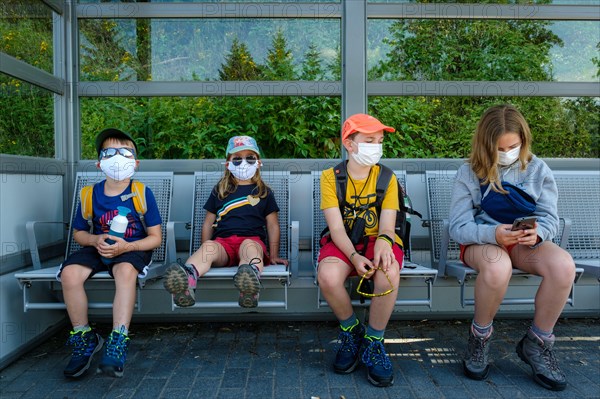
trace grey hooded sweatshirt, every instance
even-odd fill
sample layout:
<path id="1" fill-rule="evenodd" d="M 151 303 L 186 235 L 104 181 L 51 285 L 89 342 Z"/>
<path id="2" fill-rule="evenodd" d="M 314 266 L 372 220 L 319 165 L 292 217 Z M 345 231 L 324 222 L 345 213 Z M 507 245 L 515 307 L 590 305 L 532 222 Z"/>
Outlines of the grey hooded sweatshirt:
<path id="1" fill-rule="evenodd" d="M 469 163 L 465 163 L 458 170 L 454 184 L 450 208 L 449 222 L 450 226 L 450 237 L 455 241 L 463 245 L 476 244 L 497 244 L 495 236 L 495 229 L 499 223 L 482 210 L 480 206 L 482 197 L 479 180 L 471 168 Z M 557 210 L 558 190 L 552 172 L 545 162 L 534 155 L 524 172 L 520 170 L 520 160 L 507 167 L 499 168 L 501 180 L 511 183 L 527 192 L 536 202 L 536 209 L 533 214 L 538 217 L 537 221 L 538 225 L 537 232 L 542 241 L 550 240 L 558 233 L 559 221 Z"/>

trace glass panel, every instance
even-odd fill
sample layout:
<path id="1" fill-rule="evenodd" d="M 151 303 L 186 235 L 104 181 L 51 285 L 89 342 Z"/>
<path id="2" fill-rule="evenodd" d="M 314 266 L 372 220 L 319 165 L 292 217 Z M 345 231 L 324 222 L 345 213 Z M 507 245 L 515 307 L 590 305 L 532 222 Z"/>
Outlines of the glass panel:
<path id="1" fill-rule="evenodd" d="M 105 127 L 116 127 L 128 132 L 135 138 L 140 152 L 140 158 L 151 159 L 224 159 L 226 142 L 234 135 L 247 134 L 256 138 L 266 158 L 335 158 L 340 156 L 341 144 L 339 138 L 341 102 L 339 97 L 167 97 L 141 98 L 81 98 L 82 159 L 96 159 L 94 143 L 96 134 Z"/>
<path id="2" fill-rule="evenodd" d="M 0 153 L 9 154 L 45 157 L 53 158 L 55 154 L 54 131 L 54 95 L 49 91 L 0 73 L 0 122 Z"/>
<path id="3" fill-rule="evenodd" d="M 127 81 L 236 80 L 330 80 L 334 78 L 334 71 L 339 69 L 340 20 L 308 20 L 304 19 L 274 20 L 259 20 L 255 19 L 225 20 L 201 19 L 194 20 L 138 19 L 134 20 L 80 20 L 81 64 L 81 80 Z M 312 73 L 304 74 L 304 67 L 312 69 Z"/>
<path id="4" fill-rule="evenodd" d="M 341 0 L 325 0 L 327 1 L 319 0 L 267 0 L 269 1 L 261 0 L 78 0 L 79 3 L 105 3 L 107 2 L 128 3 L 199 3 L 213 2 L 220 3 L 234 2 L 238 3 L 242 1 L 246 3 L 317 3 L 321 2 L 330 3 L 339 3 Z"/>
<path id="5" fill-rule="evenodd" d="M 600 58 L 599 51 L 600 23 L 593 21 L 553 21 L 423 20 L 370 20 L 368 24 L 368 63 L 370 80 L 477 80 L 504 81 L 576 81 L 597 82 L 600 71 Z"/>
<path id="6" fill-rule="evenodd" d="M 392 158 L 465 158 L 469 156 L 472 136 L 477 122 L 486 108 L 493 105 L 505 103 L 512 104 L 519 108 L 529 123 L 533 136 L 533 152 L 540 157 L 596 158 L 600 152 L 600 98 L 511 97 L 378 97 L 374 96 L 369 98 L 369 112 L 376 116 L 384 123 L 397 129 L 397 134 L 390 134 L 385 143 L 384 156 Z"/>
<path id="7" fill-rule="evenodd" d="M 496 4 L 500 4 L 504 3 L 513 4 L 529 5 L 532 3 L 536 3 L 542 5 L 598 5 L 598 0 L 510 0 L 506 1 L 494 0 L 481 1 L 471 0 L 366 0 L 370 3 L 442 3 L 440 4 L 447 3 L 472 4 L 485 4 L 489 3 Z"/>
<path id="8" fill-rule="evenodd" d="M 52 11 L 39 0 L 4 0 L 0 9 L 0 50 L 18 59 L 51 73 L 53 73 L 53 58 Z"/>

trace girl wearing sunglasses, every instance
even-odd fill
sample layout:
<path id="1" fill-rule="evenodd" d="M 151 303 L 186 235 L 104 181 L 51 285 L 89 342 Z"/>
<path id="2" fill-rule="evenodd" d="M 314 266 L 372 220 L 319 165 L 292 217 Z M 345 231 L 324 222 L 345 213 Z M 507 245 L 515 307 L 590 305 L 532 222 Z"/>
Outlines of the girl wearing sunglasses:
<path id="1" fill-rule="evenodd" d="M 234 277 L 234 284 L 240 290 L 239 305 L 246 308 L 256 308 L 261 285 L 259 278 L 265 264 L 278 263 L 287 265 L 287 260 L 278 258 L 280 238 L 280 229 L 278 221 L 278 208 L 272 191 L 261 178 L 260 171 L 260 151 L 254 138 L 247 136 L 235 136 L 229 140 L 226 152 L 226 158 L 224 175 L 214 188 L 204 207 L 206 215 L 202 228 L 202 246 L 184 263 L 173 263 L 167 270 L 164 286 L 173 296 L 175 304 L 182 307 L 194 305 L 196 281 L 212 267 L 238 266 L 238 271 Z M 267 249 L 267 235 L 269 240 Z"/>

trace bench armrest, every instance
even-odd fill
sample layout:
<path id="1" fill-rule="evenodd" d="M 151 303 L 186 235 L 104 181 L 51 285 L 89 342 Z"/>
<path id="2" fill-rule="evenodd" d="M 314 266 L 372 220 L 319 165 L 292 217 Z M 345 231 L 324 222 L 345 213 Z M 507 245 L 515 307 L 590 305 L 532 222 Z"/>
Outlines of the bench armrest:
<path id="1" fill-rule="evenodd" d="M 450 243 L 449 228 L 449 222 L 446 218 L 442 222 L 443 224 L 441 234 L 440 253 L 440 257 L 438 265 L 438 273 L 445 277 L 446 274 L 446 267 L 448 248 Z"/>
<path id="2" fill-rule="evenodd" d="M 289 250 L 290 255 L 289 264 L 292 278 L 298 276 L 299 260 L 299 221 L 291 221 L 290 230 L 290 252 Z"/>
<path id="3" fill-rule="evenodd" d="M 567 249 L 568 240 L 570 233 L 570 232 L 572 225 L 572 221 L 569 217 L 561 218 L 563 217 L 559 218 L 564 221 L 564 226 L 560 239 L 560 247 L 565 250 Z"/>
<path id="4" fill-rule="evenodd" d="M 30 253 L 32 263 L 35 270 L 41 269 L 41 263 L 35 229 L 36 224 L 63 224 L 67 229 L 68 223 L 61 221 L 30 221 L 26 223 L 26 230 Z"/>
<path id="5" fill-rule="evenodd" d="M 167 265 L 176 261 L 177 255 L 176 245 L 175 230 L 175 224 L 184 224 L 188 230 L 191 222 L 187 221 L 168 221 L 166 229 L 167 235 L 167 252 L 165 261 Z"/>

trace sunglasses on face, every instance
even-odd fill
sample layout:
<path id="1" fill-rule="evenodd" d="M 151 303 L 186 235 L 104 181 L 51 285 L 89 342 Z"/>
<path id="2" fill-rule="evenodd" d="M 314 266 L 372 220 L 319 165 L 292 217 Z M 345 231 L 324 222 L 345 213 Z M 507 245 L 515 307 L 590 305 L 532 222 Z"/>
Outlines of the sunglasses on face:
<path id="1" fill-rule="evenodd" d="M 122 148 L 106 148 L 101 150 L 100 153 L 100 159 L 107 159 L 119 154 L 127 158 L 135 158 L 135 150 L 132 148 L 124 147 L 120 147 Z"/>
<path id="2" fill-rule="evenodd" d="M 256 163 L 257 162 L 257 158 L 254 156 L 248 156 L 244 158 L 239 157 L 235 157 L 230 160 L 231 163 L 235 166 L 239 166 L 242 162 L 244 160 L 250 165 L 252 165 Z"/>

